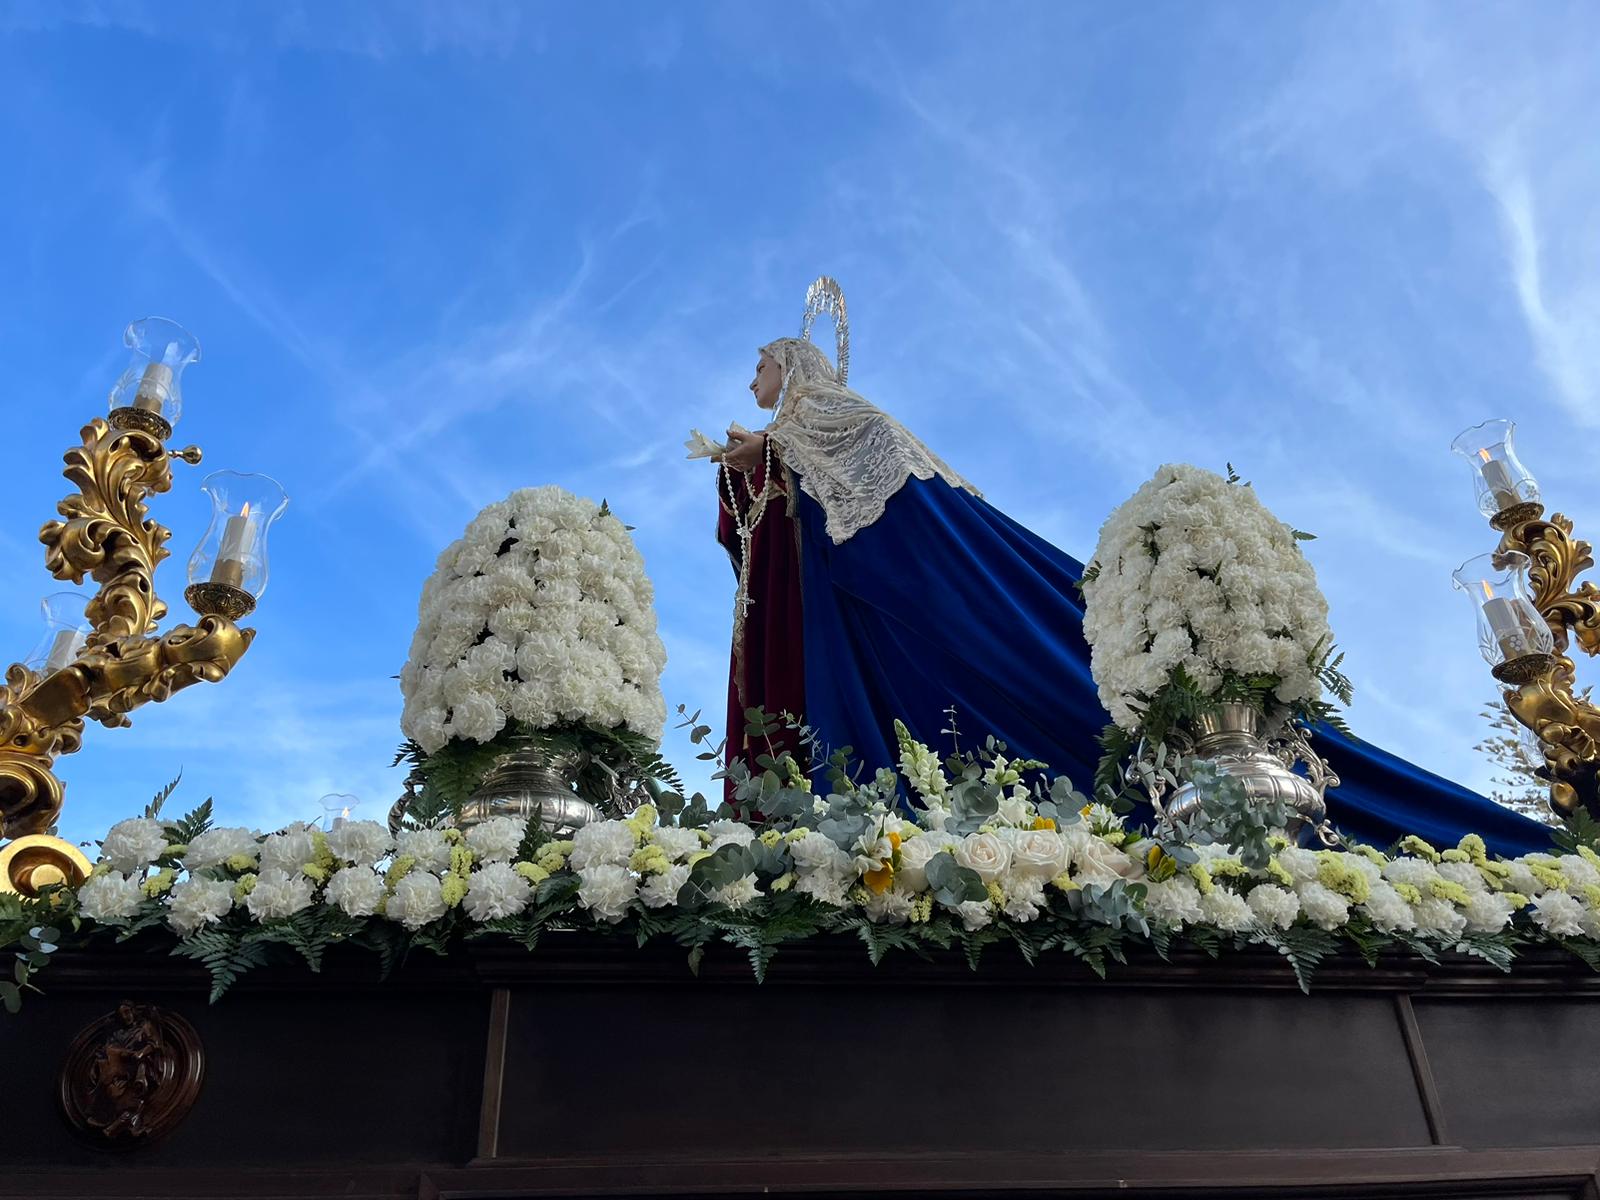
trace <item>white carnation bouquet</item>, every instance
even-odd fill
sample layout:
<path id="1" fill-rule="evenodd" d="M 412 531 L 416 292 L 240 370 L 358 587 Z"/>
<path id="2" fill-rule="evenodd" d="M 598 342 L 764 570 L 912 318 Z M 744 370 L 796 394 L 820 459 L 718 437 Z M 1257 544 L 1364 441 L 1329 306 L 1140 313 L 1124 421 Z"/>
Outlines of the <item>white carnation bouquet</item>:
<path id="1" fill-rule="evenodd" d="M 670 772 L 655 754 L 666 716 L 659 680 L 667 658 L 657 630 L 652 587 L 628 528 L 606 507 L 548 485 L 519 491 L 484 509 L 442 554 L 423 590 L 416 633 L 400 681 L 405 700 L 401 723 L 409 742 L 402 751 L 453 805 L 475 787 L 494 760 L 518 739 L 534 736 L 596 768 L 590 789 L 603 796 L 603 783 L 621 764 L 641 768 L 644 775 L 670 779 Z"/>
<path id="2" fill-rule="evenodd" d="M 1323 688 L 1348 704 L 1350 686 L 1333 654 L 1327 603 L 1299 543 L 1311 537 L 1278 520 L 1230 469 L 1228 478 L 1189 465 L 1165 465 L 1107 519 L 1081 586 L 1086 603 L 1084 630 L 1092 651 L 1090 670 L 1115 727 L 1108 742 L 1125 747 L 1141 736 L 1159 739 L 1175 721 L 1225 700 L 1240 700 L 1277 719 L 1323 720 L 1334 715 Z"/>

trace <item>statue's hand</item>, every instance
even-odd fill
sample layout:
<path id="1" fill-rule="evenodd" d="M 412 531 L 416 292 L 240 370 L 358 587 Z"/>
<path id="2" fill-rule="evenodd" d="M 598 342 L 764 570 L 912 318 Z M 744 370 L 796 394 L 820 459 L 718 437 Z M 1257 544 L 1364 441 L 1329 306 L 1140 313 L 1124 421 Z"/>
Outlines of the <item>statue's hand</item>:
<path id="1" fill-rule="evenodd" d="M 765 434 L 733 428 L 728 431 L 729 440 L 728 447 L 722 459 L 724 463 L 744 473 L 749 473 L 762 462 L 765 445 Z"/>

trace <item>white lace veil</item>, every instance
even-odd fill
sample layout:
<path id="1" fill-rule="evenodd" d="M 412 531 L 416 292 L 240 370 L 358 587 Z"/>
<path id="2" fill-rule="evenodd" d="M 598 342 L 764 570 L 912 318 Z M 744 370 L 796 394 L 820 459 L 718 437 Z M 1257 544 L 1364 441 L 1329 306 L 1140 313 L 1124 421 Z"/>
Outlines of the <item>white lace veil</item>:
<path id="1" fill-rule="evenodd" d="M 952 486 L 979 493 L 896 420 L 848 388 L 825 354 L 806 338 L 782 338 L 760 349 L 778 364 L 783 382 L 776 414 L 766 433 L 780 452 L 785 467 L 798 477 L 801 488 L 822 506 L 829 539 L 840 544 L 881 517 L 888 500 L 913 476 L 923 481 L 938 476 Z M 848 334 L 840 333 L 840 360 L 848 362 Z M 840 295 L 837 314 L 842 321 L 843 299 Z M 806 330 L 810 327 L 810 297 Z"/>

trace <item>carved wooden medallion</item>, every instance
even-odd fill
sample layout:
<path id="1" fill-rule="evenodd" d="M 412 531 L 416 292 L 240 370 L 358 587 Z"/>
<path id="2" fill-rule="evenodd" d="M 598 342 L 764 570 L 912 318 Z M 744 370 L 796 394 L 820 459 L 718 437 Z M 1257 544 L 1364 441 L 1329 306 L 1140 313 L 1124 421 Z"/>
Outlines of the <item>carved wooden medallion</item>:
<path id="1" fill-rule="evenodd" d="M 204 1076 L 203 1048 L 194 1027 L 179 1014 L 154 1006 L 124 1001 L 117 1010 L 83 1028 L 69 1050 L 60 1075 L 59 1100 L 67 1120 L 74 1129 L 106 1149 L 134 1148 L 155 1142 L 176 1128 L 198 1099 Z"/>

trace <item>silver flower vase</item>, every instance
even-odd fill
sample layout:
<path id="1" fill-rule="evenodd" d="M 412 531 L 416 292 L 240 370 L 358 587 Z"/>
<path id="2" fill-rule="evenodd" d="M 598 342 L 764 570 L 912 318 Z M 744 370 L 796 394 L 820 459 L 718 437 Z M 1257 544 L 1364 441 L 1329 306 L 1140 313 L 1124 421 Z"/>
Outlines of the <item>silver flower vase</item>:
<path id="1" fill-rule="evenodd" d="M 1196 718 L 1186 732 L 1188 744 L 1184 749 L 1189 760 L 1212 760 L 1220 773 L 1239 779 L 1254 802 L 1282 801 L 1292 814 L 1287 833 L 1292 839 L 1310 827 L 1327 841 L 1325 791 L 1340 782 L 1326 762 L 1311 749 L 1305 731 L 1291 723 L 1271 722 L 1249 704 L 1223 701 L 1215 712 Z M 1193 781 L 1185 780 L 1164 801 L 1158 791 L 1152 794 L 1153 804 L 1164 821 L 1171 822 L 1193 817 L 1200 807 L 1200 796 Z M 1297 762 L 1305 763 L 1308 773 L 1303 775 L 1293 769 Z"/>
<path id="2" fill-rule="evenodd" d="M 463 805 L 459 825 L 465 829 L 499 816 L 523 817 L 555 835 L 566 834 L 603 817 L 596 807 L 576 794 L 565 773 L 569 765 L 561 755 L 554 755 L 530 741 L 522 743 L 498 759 L 480 786 Z"/>

